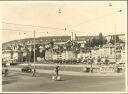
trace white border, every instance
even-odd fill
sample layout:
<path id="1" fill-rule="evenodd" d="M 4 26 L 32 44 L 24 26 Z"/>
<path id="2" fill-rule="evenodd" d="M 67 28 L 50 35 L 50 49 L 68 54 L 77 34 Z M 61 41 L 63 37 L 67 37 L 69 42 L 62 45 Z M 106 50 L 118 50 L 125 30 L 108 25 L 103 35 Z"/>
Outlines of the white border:
<path id="1" fill-rule="evenodd" d="M 96 93 L 100 94 L 107 93 L 116 93 L 117 94 L 128 93 L 127 82 L 128 84 L 127 75 L 127 70 L 128 72 L 127 68 L 128 64 L 127 66 L 127 53 L 128 49 L 127 51 L 128 46 L 127 39 L 127 16 L 126 14 L 125 26 L 126 36 L 126 40 L 125 38 L 126 42 L 125 48 L 126 54 L 126 59 L 125 68 L 126 66 L 125 73 L 125 91 L 123 92 L 2 92 L 2 80 L 1 78 L 0 85 L 0 93 L 78 93 L 76 94 L 81 93 L 90 93 L 88 94 L 92 93 L 90 94 Z M 0 3 L 0 11 L 1 9 L 1 5 L 6 3 L 7 4 L 13 4 L 11 3 L 15 4 L 19 4 L 20 2 L 20 4 L 27 3 L 25 4 L 30 3 L 54 3 L 57 4 L 55 3 L 63 4 L 61 3 L 71 4 L 69 3 L 77 4 L 81 2 L 87 2 L 91 3 L 91 5 L 89 4 L 90 7 L 92 4 L 92 3 L 96 4 L 100 4 L 98 3 L 100 2 L 101 5 L 102 3 L 103 2 L 109 2 L 109 1 L 2 1 Z M 0 45 L 0 63 L 1 61 L 1 57 L 2 51 L 1 53 L 2 49 L 2 45 Z M 0 44 L 2 44 L 2 32 L 0 32 Z M 3 13 L 0 13 L 0 27 L 2 25 L 1 20 L 1 16 L 2 18 L 1 14 Z M 2 66 L 0 66 L 0 70 L 1 72 L 2 70 Z M 2 79 L 2 74 L 0 71 L 0 74 L 0 75 Z M 126 2 L 126 7 L 127 5 L 127 1 L 123 1 Z M 126 9 L 126 13 L 127 15 L 127 11 Z M 110 1 L 110 2 L 112 2 L 114 1 Z"/>
<path id="2" fill-rule="evenodd" d="M 125 67 L 126 67 L 125 72 L 125 83 L 126 93 L 128 93 L 128 77 L 127 79 L 128 74 L 127 76 L 128 70 L 128 63 L 127 65 L 128 61 L 128 53 L 127 55 L 128 49 L 128 40 L 127 42 L 128 38 L 127 23 L 127 20 L 128 22 L 127 15 L 127 10 L 125 11 L 126 15 L 125 20 L 124 26 L 125 24 L 125 29 L 124 30 L 126 31 L 126 35 L 125 42 L 126 43 L 125 48 L 126 55 L 125 60 L 126 58 Z M 128 9 L 128 8 L 127 7 L 127 9 Z"/>
<path id="3" fill-rule="evenodd" d="M 0 82 L 0 92 L 2 92 L 2 61 L 1 57 L 2 53 L 2 34 L 1 27 L 0 26 L 0 64 L 1 64 L 0 67 L 0 79 L 1 77 Z M 1 26 L 2 26 L 1 17 L 2 19 L 2 14 L 0 11 L 0 25 Z M 0 10 L 1 11 L 2 11 L 2 7 L 0 3 Z"/>
<path id="4" fill-rule="evenodd" d="M 35 93 L 33 94 L 38 93 L 36 94 L 45 93 L 72 93 L 81 94 L 79 93 L 83 94 L 82 93 L 86 94 L 84 93 L 92 94 L 96 94 L 94 93 L 99 94 L 109 94 L 107 93 L 114 94 L 123 94 L 127 92 L 1 92 L 4 93 L 13 93 L 11 94 L 18 93 L 27 93 L 25 94 L 30 93 Z"/>

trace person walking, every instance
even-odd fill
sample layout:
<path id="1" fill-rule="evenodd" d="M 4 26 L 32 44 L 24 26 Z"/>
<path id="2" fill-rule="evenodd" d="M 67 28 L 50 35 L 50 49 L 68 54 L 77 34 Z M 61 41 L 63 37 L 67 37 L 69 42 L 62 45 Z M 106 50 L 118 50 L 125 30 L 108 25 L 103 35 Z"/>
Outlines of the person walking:
<path id="1" fill-rule="evenodd" d="M 33 72 L 32 77 L 36 77 L 36 69 L 34 69 Z"/>
<path id="2" fill-rule="evenodd" d="M 55 67 L 55 71 L 56 79 L 59 75 L 59 65 L 57 63 Z"/>
<path id="3" fill-rule="evenodd" d="M 5 69 L 5 77 L 7 77 L 8 73 L 8 69 Z"/>

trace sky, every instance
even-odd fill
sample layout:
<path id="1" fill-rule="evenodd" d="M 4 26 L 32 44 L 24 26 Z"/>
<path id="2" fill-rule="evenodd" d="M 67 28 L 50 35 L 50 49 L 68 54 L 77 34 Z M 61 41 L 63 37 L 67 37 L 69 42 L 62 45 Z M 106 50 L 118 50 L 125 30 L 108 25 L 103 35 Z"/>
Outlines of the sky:
<path id="1" fill-rule="evenodd" d="M 64 36 L 68 35 L 71 36 L 71 32 L 72 32 L 78 36 L 84 36 L 97 35 L 101 32 L 104 35 L 118 34 L 122 34 L 126 33 L 125 29 L 126 25 L 125 20 L 126 22 L 126 6 L 126 1 L 98 1 L 94 1 L 88 2 L 90 1 L 68 2 L 65 1 L 61 2 L 56 2 L 53 1 L 49 2 L 5 2 L 0 5 L 2 5 L 1 9 L 2 19 L 2 42 L 5 42 L 18 39 L 29 38 L 34 36 L 34 30 L 36 33 L 36 37 L 47 36 Z M 113 4 L 111 5 L 113 6 L 109 6 L 109 3 Z M 32 25 L 32 26 L 28 26 L 28 25 Z M 38 26 L 36 27 L 32 27 L 34 26 Z"/>

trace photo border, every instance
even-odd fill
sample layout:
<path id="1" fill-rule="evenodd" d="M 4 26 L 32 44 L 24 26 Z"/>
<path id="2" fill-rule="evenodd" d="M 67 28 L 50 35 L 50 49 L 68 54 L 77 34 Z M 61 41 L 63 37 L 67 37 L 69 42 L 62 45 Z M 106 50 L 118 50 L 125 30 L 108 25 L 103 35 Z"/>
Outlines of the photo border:
<path id="1" fill-rule="evenodd" d="M 2 78 L 0 82 L 0 88 L 1 86 L 0 91 L 0 93 L 27 93 L 25 94 L 30 93 L 35 93 L 33 94 L 38 93 L 78 93 L 76 94 L 82 93 L 95 94 L 93 93 L 104 94 L 109 93 L 113 94 L 117 93 L 115 94 L 123 94 L 128 93 L 128 87 L 127 82 L 128 84 L 128 77 L 127 79 L 128 74 L 127 76 L 128 70 L 127 66 L 128 66 L 127 62 L 128 62 L 127 60 L 128 54 L 127 55 L 128 49 L 127 51 L 128 47 L 128 45 L 127 41 L 128 43 L 127 39 L 128 41 L 128 36 L 127 31 L 125 37 L 126 39 L 125 40 L 126 44 L 125 42 L 126 45 L 125 46 L 126 58 L 125 56 L 126 61 L 125 66 L 126 70 L 125 68 L 125 91 L 123 92 L 110 92 L 112 91 L 108 92 L 107 91 L 105 92 L 2 92 Z M 105 1 L 107 0 L 36 0 L 38 1 L 32 0 L 0 0 L 0 9 L 1 11 L 2 3 L 6 2 L 13 3 L 19 3 L 17 4 L 21 3 L 25 3 L 23 2 L 28 3 L 40 3 L 38 2 L 45 3 L 53 3 L 60 2 L 58 3 L 67 2 L 80 2 L 93 1 L 98 1 L 96 2 Z M 0 32 L 0 44 L 1 42 L 0 48 L 1 52 L 0 50 L 0 60 L 2 61 L 1 57 L 2 51 L 2 31 L 1 33 L 2 29 Z M 127 17 L 124 19 L 126 19 L 125 22 L 125 30 L 126 32 L 127 30 Z M 1 17 L 2 19 L 2 11 L 0 14 L 0 26 L 2 26 L 1 19 L 2 21 Z M 116 1 L 126 1 L 127 3 L 127 0 L 110 0 L 107 2 Z M 2 71 L 2 65 L 0 67 L 0 71 Z M 2 73 L 0 73 L 1 79 L 2 77 Z M 127 15 L 127 10 L 126 13 Z M 0 63 L 2 64 L 2 62 Z"/>

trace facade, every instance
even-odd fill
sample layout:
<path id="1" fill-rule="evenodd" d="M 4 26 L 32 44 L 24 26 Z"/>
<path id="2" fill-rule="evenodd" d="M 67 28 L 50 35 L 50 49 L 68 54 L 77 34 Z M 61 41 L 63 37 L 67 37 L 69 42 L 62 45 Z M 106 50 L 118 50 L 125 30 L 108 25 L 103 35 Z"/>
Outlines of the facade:
<path id="1" fill-rule="evenodd" d="M 12 59 L 18 62 L 23 62 L 23 52 L 21 51 L 13 51 L 13 58 Z"/>
<path id="2" fill-rule="evenodd" d="M 3 52 L 2 55 L 2 61 L 5 62 L 11 60 L 13 57 L 12 53 L 9 51 L 5 51 L 7 52 Z"/>
<path id="3" fill-rule="evenodd" d="M 60 55 L 62 55 L 62 59 L 65 60 L 73 60 L 77 58 L 77 54 L 72 51 L 65 51 Z"/>
<path id="4" fill-rule="evenodd" d="M 77 54 L 77 58 L 80 59 L 90 56 L 90 54 L 81 52 Z"/>
<path id="5" fill-rule="evenodd" d="M 61 53 L 56 53 L 51 50 L 47 50 L 45 54 L 45 59 L 48 60 L 73 60 L 77 58 L 77 54 L 76 54 L 72 51 L 64 51 Z"/>
<path id="6" fill-rule="evenodd" d="M 16 62 L 22 62 L 23 60 L 23 52 L 21 51 L 5 51 L 7 52 L 3 52 L 2 55 L 2 61 L 5 62 L 11 61 Z"/>
<path id="7" fill-rule="evenodd" d="M 58 53 L 53 52 L 53 60 L 62 60 L 62 54 L 60 53 L 56 54 Z"/>
<path id="8" fill-rule="evenodd" d="M 75 41 L 86 41 L 90 39 L 90 40 L 94 37 L 92 36 L 76 36 L 75 39 Z"/>
<path id="9" fill-rule="evenodd" d="M 53 51 L 51 50 L 46 50 L 45 55 L 45 59 L 48 60 L 53 60 Z"/>

